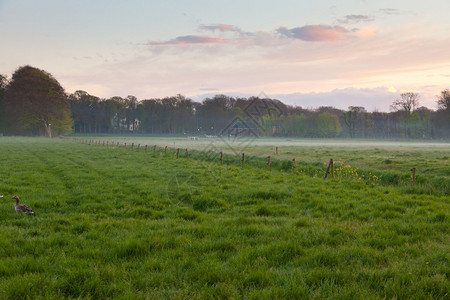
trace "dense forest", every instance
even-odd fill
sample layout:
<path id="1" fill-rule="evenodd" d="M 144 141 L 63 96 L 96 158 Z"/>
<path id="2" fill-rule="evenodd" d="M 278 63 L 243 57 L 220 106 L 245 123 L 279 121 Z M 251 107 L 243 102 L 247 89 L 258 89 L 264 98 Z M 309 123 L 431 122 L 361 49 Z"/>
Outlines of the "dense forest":
<path id="1" fill-rule="evenodd" d="M 224 135 L 234 134 L 239 135 L 254 134 L 260 136 L 325 137 L 376 138 L 450 138 L 450 93 L 447 89 L 438 100 L 439 109 L 434 111 L 424 107 L 418 107 L 417 94 L 411 93 L 402 94 L 392 105 L 393 112 L 367 112 L 364 107 L 349 107 L 347 111 L 341 110 L 331 107 L 322 107 L 312 110 L 286 105 L 277 100 L 257 97 L 237 98 L 221 95 L 204 99 L 201 103 L 195 102 L 181 95 L 159 99 L 148 99 L 139 101 L 133 96 L 102 99 L 82 91 L 78 91 L 68 96 L 73 118 L 75 133 L 126 133 L 208 135 Z"/>
<path id="2" fill-rule="evenodd" d="M 244 135 L 305 137 L 394 138 L 450 139 L 450 90 L 443 90 L 436 101 L 438 110 L 431 110 L 419 105 L 419 93 L 403 93 L 397 99 L 393 99 L 392 112 L 369 112 L 363 107 L 350 106 L 347 111 L 329 107 L 321 107 L 312 110 L 284 104 L 278 100 L 261 97 L 242 98 L 219 95 L 205 99 L 200 103 L 180 95 L 164 98 L 139 100 L 133 96 L 103 99 L 83 91 L 77 91 L 69 95 L 65 94 L 57 81 L 48 72 L 27 66 L 18 69 L 9 81 L 6 76 L 0 75 L 0 132 L 5 134 L 42 135 L 52 136 L 69 133 L 100 134 L 105 133 L 128 134 L 138 133 L 147 134 L 226 135 Z"/>

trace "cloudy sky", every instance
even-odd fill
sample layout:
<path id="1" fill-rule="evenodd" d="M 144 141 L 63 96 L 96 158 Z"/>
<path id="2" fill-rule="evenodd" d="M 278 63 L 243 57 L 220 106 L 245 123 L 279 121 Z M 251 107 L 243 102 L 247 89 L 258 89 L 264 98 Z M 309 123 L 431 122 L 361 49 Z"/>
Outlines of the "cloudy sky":
<path id="1" fill-rule="evenodd" d="M 446 0 L 296 0 L 190 0 L 141 1 L 137 0 L 0 0 L 0 73 L 10 76 L 19 66 L 29 65 L 49 71 L 69 93 L 79 89 L 103 98 L 135 95 L 139 100 L 181 94 L 198 101 L 209 95 L 220 94 L 249 96 L 263 93 L 289 104 L 310 108 L 329 105 L 344 109 L 351 105 L 365 106 L 368 110 L 389 111 L 389 105 L 404 91 L 420 92 L 421 105 L 436 109 L 436 97 L 441 91 L 450 87 L 450 1 Z"/>

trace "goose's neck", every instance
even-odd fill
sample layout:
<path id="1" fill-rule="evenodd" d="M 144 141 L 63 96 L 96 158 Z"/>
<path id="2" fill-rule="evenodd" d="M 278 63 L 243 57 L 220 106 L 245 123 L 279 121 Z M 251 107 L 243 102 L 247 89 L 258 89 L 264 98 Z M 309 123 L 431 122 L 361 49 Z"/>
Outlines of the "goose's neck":
<path id="1" fill-rule="evenodd" d="M 19 205 L 19 199 L 16 199 L 16 205 Z"/>

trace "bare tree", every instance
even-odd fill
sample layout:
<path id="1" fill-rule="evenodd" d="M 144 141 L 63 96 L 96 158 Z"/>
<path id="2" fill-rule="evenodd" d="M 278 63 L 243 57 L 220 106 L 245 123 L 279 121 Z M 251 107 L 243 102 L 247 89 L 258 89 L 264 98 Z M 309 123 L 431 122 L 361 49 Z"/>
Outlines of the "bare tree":
<path id="1" fill-rule="evenodd" d="M 439 110 L 450 111 L 450 91 L 449 89 L 445 89 L 447 90 L 442 91 L 440 96 L 439 96 L 437 101 L 438 107 Z"/>
<path id="2" fill-rule="evenodd" d="M 419 105 L 419 93 L 407 92 L 401 94 L 399 99 L 397 99 L 392 103 L 391 107 L 393 110 L 400 111 L 404 111 L 410 113 L 412 113 Z"/>

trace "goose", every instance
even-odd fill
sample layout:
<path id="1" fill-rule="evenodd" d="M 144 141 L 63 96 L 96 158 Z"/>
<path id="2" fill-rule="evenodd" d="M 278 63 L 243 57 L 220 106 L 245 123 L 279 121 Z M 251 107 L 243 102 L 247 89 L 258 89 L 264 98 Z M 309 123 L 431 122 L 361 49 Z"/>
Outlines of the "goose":
<path id="1" fill-rule="evenodd" d="M 22 212 L 28 214 L 34 214 L 33 210 L 29 207 L 23 204 L 19 204 L 19 197 L 16 195 L 11 198 L 12 199 L 16 199 L 15 207 L 15 211 L 18 212 Z"/>

